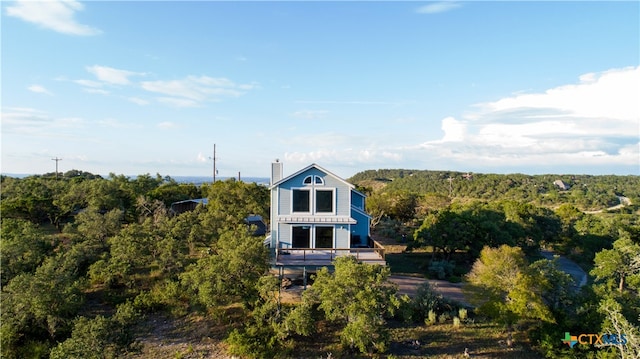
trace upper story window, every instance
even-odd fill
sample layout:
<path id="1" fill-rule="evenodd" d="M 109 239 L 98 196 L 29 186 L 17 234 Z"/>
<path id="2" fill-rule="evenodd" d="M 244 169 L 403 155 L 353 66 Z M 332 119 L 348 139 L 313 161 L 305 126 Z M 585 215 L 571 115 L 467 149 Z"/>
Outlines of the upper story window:
<path id="1" fill-rule="evenodd" d="M 305 185 L 313 185 L 311 184 L 320 185 L 324 185 L 324 179 L 321 177 L 317 175 L 311 176 L 311 175 L 304 178 L 303 183 Z"/>
<path id="2" fill-rule="evenodd" d="M 324 187 L 325 183 L 323 177 L 316 175 L 309 175 L 304 178 L 302 182 L 304 186 L 299 188 L 295 188 L 291 190 L 291 213 L 316 214 L 325 215 L 334 214 L 336 211 L 336 189 Z"/>
<path id="3" fill-rule="evenodd" d="M 306 213 L 310 212 L 310 190 L 306 189 L 293 189 L 292 192 L 292 211 L 295 212 L 306 212 Z"/>
<path id="4" fill-rule="evenodd" d="M 333 197 L 334 191 L 331 189 L 317 189 L 315 192 L 315 209 L 317 213 L 333 213 Z"/>
<path id="5" fill-rule="evenodd" d="M 308 176 L 303 180 L 303 184 L 308 185 L 312 184 L 312 176 Z"/>

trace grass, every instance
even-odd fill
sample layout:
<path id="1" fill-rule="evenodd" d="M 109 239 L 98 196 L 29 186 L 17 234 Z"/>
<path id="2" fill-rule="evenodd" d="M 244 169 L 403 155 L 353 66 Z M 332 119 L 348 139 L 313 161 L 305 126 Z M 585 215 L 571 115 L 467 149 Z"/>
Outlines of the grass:
<path id="1" fill-rule="evenodd" d="M 431 254 L 426 252 L 405 252 L 403 253 L 394 253 L 386 254 L 385 258 L 393 274 L 401 274 L 418 275 L 423 276 L 426 272 L 426 265 L 431 258 Z"/>
<path id="2" fill-rule="evenodd" d="M 392 341 L 390 354 L 399 359 L 420 358 L 462 358 L 466 347 L 473 358 L 534 359 L 542 358 L 542 356 L 531 349 L 524 335 L 515 335 L 513 344 L 510 348 L 506 344 L 506 334 L 502 327 L 496 324 L 488 323 L 465 323 L 456 328 L 450 321 L 444 324 L 410 326 L 399 324 L 391 329 Z"/>

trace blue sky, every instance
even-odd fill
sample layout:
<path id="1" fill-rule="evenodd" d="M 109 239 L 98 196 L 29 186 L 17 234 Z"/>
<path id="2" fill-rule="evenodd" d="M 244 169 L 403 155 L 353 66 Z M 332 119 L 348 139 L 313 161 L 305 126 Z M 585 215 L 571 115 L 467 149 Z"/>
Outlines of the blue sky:
<path id="1" fill-rule="evenodd" d="M 218 176 L 268 176 L 273 159 L 283 161 L 286 175 L 314 162 L 345 178 L 365 169 L 396 168 L 467 171 L 489 173 L 521 173 L 640 174 L 640 2 L 617 2 L 305 2 L 129 1 L 89 2 L 51 1 L 2 1 L 2 15 L 2 173 L 36 174 L 55 171 L 54 157 L 62 158 L 60 170 L 78 169 L 100 174 L 211 175 L 213 147 L 216 143 Z"/>

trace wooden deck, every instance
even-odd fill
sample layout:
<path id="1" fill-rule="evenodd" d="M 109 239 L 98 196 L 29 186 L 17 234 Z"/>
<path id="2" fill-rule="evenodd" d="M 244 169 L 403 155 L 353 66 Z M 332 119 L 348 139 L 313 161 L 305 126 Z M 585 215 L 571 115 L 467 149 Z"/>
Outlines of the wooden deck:
<path id="1" fill-rule="evenodd" d="M 384 248 L 375 247 L 377 248 L 328 248 L 324 249 L 310 248 L 280 248 L 275 250 L 275 265 L 288 267 L 303 266 L 314 266 L 318 267 L 331 265 L 335 258 L 341 256 L 354 256 L 359 261 L 363 263 L 383 265 L 386 265 Z"/>

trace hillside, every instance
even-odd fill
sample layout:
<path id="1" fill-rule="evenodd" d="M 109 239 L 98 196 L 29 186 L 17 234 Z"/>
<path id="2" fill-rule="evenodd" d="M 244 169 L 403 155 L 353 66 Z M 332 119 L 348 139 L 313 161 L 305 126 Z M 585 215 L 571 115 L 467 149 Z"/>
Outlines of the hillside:
<path id="1" fill-rule="evenodd" d="M 363 171 L 352 176 L 349 181 L 371 193 L 404 191 L 417 194 L 437 194 L 459 199 L 475 199 L 487 201 L 506 200 L 523 201 L 546 207 L 557 207 L 562 204 L 571 204 L 585 211 L 601 210 L 621 204 L 621 197 L 626 197 L 631 204 L 640 203 L 640 176 L 548 174 L 542 175 L 466 173 L 461 172 L 400 169 L 380 169 Z M 566 190 L 553 183 L 561 180 L 566 186 Z"/>

